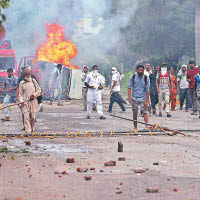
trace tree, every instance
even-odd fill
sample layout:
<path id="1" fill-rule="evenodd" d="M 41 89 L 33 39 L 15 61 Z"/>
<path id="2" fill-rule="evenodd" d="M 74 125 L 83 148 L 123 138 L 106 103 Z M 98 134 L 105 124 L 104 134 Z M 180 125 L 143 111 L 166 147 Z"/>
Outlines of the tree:
<path id="1" fill-rule="evenodd" d="M 5 14 L 2 13 L 2 10 L 8 8 L 10 4 L 9 5 L 10 0 L 0 0 L 0 15 L 1 19 L 0 20 L 0 25 L 4 20 L 5 22 L 6 18 Z"/>
<path id="2" fill-rule="evenodd" d="M 198 1 L 196 0 L 177 0 L 173 1 L 165 0 L 154 0 L 148 1 L 144 0 L 140 0 L 139 3 L 138 8 L 135 13 L 131 20 L 130 24 L 123 30 L 124 37 L 129 48 L 129 52 L 134 55 L 138 60 L 149 61 L 153 64 L 159 64 L 163 62 L 167 62 L 172 65 L 177 64 L 182 56 L 185 55 L 192 57 L 195 57 L 195 36 L 194 32 L 195 28 L 194 22 L 195 24 L 195 9 L 197 5 Z"/>

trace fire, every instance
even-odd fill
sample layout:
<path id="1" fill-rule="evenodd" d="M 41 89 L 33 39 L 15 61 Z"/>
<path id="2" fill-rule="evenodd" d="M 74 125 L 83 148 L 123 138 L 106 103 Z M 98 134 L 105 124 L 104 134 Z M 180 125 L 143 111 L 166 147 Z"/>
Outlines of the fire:
<path id="1" fill-rule="evenodd" d="M 66 40 L 64 35 L 63 28 L 63 27 L 56 24 L 46 24 L 47 38 L 45 42 L 39 47 L 36 54 L 37 56 L 38 61 L 45 61 L 55 63 L 59 63 L 63 65 L 64 66 L 72 68 L 77 68 L 77 67 L 72 65 L 70 61 L 70 59 L 76 56 L 77 54 L 77 50 L 75 45 L 70 41 Z"/>

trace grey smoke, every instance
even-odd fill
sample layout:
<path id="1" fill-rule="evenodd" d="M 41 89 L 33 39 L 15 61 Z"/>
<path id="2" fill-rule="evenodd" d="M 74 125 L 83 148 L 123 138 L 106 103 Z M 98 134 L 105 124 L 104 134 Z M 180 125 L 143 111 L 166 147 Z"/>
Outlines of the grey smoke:
<path id="1" fill-rule="evenodd" d="M 50 23 L 57 23 L 64 26 L 64 28 L 66 39 L 71 40 L 76 44 L 78 51 L 78 56 L 71 62 L 81 67 L 82 64 L 94 63 L 96 59 L 101 59 L 102 56 L 107 56 L 109 51 L 115 48 L 120 41 L 121 37 L 120 29 L 127 25 L 137 6 L 137 0 L 121 0 L 121 2 L 125 1 L 129 2 L 129 5 L 124 7 L 123 11 L 120 13 L 113 13 L 111 4 L 116 0 L 11 0 L 11 6 L 4 12 L 7 16 L 7 20 L 4 24 L 6 31 L 6 39 L 12 40 L 12 45 L 15 50 L 18 62 L 22 56 L 31 55 L 35 55 L 37 47 L 44 42 L 46 37 L 45 24 L 46 22 Z M 97 34 L 86 33 L 89 29 L 86 24 L 85 34 L 79 30 L 78 32 L 77 24 L 83 18 L 92 22 L 91 26 L 95 30 L 99 29 Z M 89 35 L 89 39 L 86 39 L 86 35 Z"/>

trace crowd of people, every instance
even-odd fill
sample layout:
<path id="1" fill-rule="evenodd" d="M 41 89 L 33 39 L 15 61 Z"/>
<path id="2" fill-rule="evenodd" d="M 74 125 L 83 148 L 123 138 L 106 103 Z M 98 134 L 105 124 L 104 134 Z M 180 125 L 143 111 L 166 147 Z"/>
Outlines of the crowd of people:
<path id="1" fill-rule="evenodd" d="M 137 120 L 139 109 L 142 116 L 148 128 L 149 117 L 149 113 L 161 117 L 163 116 L 163 110 L 165 111 L 167 117 L 172 117 L 171 111 L 175 111 L 177 107 L 177 97 L 179 94 L 180 104 L 180 110 L 185 109 L 186 112 L 192 111 L 191 115 L 199 115 L 200 119 L 200 66 L 197 68 L 195 61 L 191 60 L 188 65 L 182 65 L 176 76 L 174 68 L 172 67 L 168 68 L 168 64 L 164 63 L 160 66 L 155 66 L 152 72 L 150 63 L 144 65 L 138 65 L 136 70 L 130 78 L 128 84 L 128 102 L 132 105 L 134 129 L 137 132 Z M 19 102 L 19 105 L 22 112 L 22 116 L 24 127 L 23 129 L 28 133 L 34 132 L 34 124 L 36 120 L 36 112 L 43 110 L 41 89 L 34 75 L 31 75 L 29 67 L 23 67 L 20 78 L 13 75 L 13 68 L 8 68 L 7 73 L 8 75 L 4 83 L 3 88 L 0 88 L 0 92 L 7 91 L 3 101 L 3 107 L 13 102 Z M 91 72 L 89 72 L 89 67 L 84 65 L 81 77 L 82 81 L 83 107 L 87 114 L 86 118 L 91 120 L 91 114 L 92 110 L 97 110 L 100 120 L 105 120 L 106 118 L 103 113 L 102 94 L 105 83 L 105 77 L 99 73 L 99 67 L 96 65 L 92 66 Z M 120 106 L 122 112 L 126 112 L 125 101 L 120 94 L 120 82 L 123 77 L 118 71 L 116 67 L 112 67 L 112 71 L 110 91 L 110 101 L 108 111 L 106 112 L 111 113 L 115 102 Z M 64 106 L 61 102 L 62 88 L 62 65 L 58 64 L 55 71 L 50 91 L 50 105 L 52 105 L 54 90 L 57 89 L 58 93 L 58 106 Z M 1 120 L 6 121 L 10 120 L 8 107 L 4 109 L 5 117 Z M 158 114 L 156 108 L 158 103 Z"/>

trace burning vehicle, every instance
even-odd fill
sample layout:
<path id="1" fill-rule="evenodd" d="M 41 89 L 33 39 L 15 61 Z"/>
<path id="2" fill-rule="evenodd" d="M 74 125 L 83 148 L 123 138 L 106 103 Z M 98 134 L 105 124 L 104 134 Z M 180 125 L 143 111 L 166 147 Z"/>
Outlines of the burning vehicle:
<path id="1" fill-rule="evenodd" d="M 70 41 L 65 39 L 64 33 L 63 31 L 63 27 L 56 24 L 46 24 L 46 29 L 47 33 L 46 40 L 37 50 L 35 56 L 28 56 L 22 57 L 19 64 L 18 71 L 21 72 L 21 68 L 28 65 L 31 69 L 31 73 L 35 75 L 43 91 L 49 91 L 44 93 L 44 99 L 49 99 L 50 95 L 49 93 L 51 85 L 56 68 L 56 64 L 62 64 L 63 68 L 62 83 L 62 92 L 63 90 L 62 97 L 65 98 L 74 98 L 78 99 L 82 98 L 82 93 L 81 95 L 82 87 L 81 79 L 80 77 L 81 71 L 78 67 L 71 64 L 70 60 L 77 55 L 77 49 L 75 45 Z"/>

